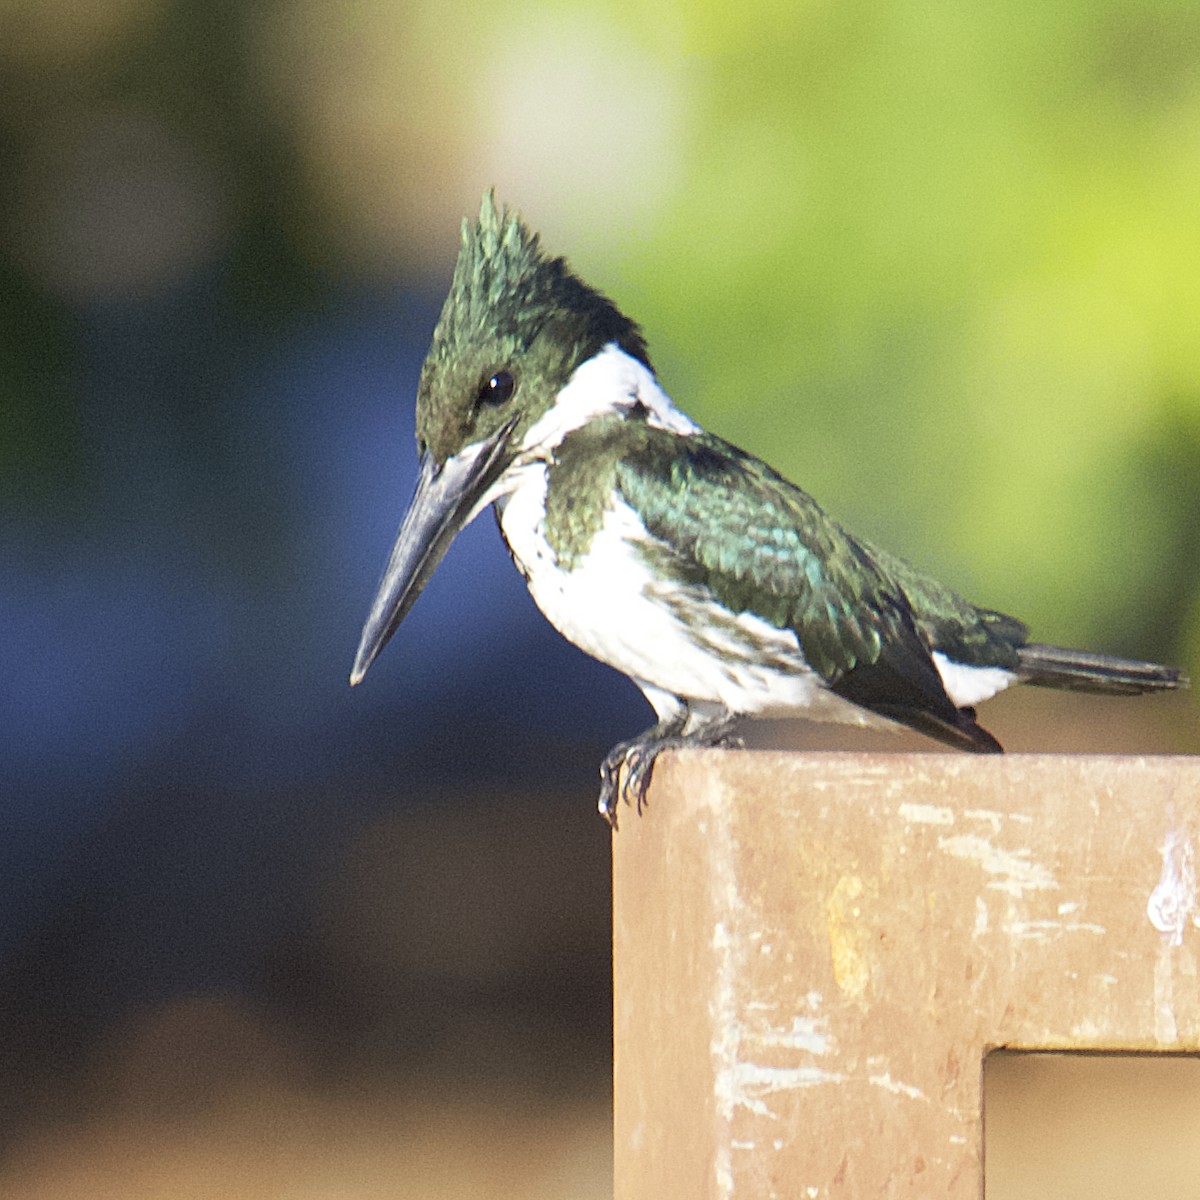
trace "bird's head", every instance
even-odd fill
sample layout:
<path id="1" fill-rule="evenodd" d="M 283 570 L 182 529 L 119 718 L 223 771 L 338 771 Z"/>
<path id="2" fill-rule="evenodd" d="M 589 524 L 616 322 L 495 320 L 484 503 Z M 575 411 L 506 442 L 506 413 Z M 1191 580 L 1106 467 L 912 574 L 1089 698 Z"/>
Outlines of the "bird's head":
<path id="1" fill-rule="evenodd" d="M 641 331 L 606 298 L 573 275 L 563 259 L 546 256 L 535 233 L 487 193 L 476 222 L 463 222 L 461 246 L 450 288 L 419 378 L 416 417 L 420 466 L 417 487 L 395 543 L 363 632 L 350 680 L 357 683 L 404 618 L 456 535 L 480 510 L 506 493 L 518 465 L 541 454 L 589 416 L 588 403 L 563 404 L 566 388 L 580 367 L 610 346 L 646 369 L 650 368 Z"/>

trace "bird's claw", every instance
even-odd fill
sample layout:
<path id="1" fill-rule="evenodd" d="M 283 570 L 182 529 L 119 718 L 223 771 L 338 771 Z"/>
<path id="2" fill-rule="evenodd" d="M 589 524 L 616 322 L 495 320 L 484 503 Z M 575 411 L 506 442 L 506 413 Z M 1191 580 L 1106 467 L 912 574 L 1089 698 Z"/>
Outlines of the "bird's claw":
<path id="1" fill-rule="evenodd" d="M 618 828 L 618 811 L 621 801 L 636 809 L 639 816 L 648 804 L 647 797 L 657 759 L 666 750 L 697 745 L 742 746 L 742 740 L 730 733 L 731 721 L 719 721 L 694 732 L 680 733 L 678 724 L 666 727 L 659 726 L 641 736 L 618 744 L 605 758 L 600 768 L 601 786 L 598 809 L 614 831 Z"/>
<path id="2" fill-rule="evenodd" d="M 598 809 L 614 831 L 618 826 L 618 809 L 622 800 L 640 814 L 648 802 L 646 798 L 657 758 L 665 750 L 683 743 L 678 736 L 660 739 L 634 739 L 619 744 L 606 756 L 600 768 L 601 788 Z"/>

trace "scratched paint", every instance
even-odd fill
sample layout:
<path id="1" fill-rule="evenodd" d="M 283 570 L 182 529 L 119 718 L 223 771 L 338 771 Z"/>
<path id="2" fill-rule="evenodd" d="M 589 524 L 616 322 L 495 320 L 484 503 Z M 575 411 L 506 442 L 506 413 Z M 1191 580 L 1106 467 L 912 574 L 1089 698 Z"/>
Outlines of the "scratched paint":
<path id="1" fill-rule="evenodd" d="M 1191 1024 L 1194 1015 L 1196 964 L 1189 949 L 1184 946 L 1184 934 L 1188 924 L 1200 924 L 1197 913 L 1197 876 L 1194 846 L 1191 837 L 1171 825 L 1160 847 L 1162 863 L 1159 879 L 1148 897 L 1146 911 L 1151 925 L 1163 935 L 1156 959 L 1153 980 L 1155 1037 L 1161 1044 L 1172 1044 L 1178 1040 L 1180 1019 L 1177 1010 L 1182 1007 L 1184 1024 Z M 1168 817 L 1173 823 L 1174 815 L 1172 811 Z"/>
<path id="2" fill-rule="evenodd" d="M 930 804 L 903 802 L 898 807 L 898 813 L 905 820 L 911 823 L 944 826 L 953 825 L 955 820 L 954 812 L 949 808 Z"/>
<path id="3" fill-rule="evenodd" d="M 991 879 L 986 887 L 1020 898 L 1030 891 L 1057 889 L 1058 885 L 1050 871 L 1043 865 L 1032 860 L 1028 849 L 1014 851 L 994 846 L 988 839 L 972 834 L 938 837 L 938 848 L 954 857 L 976 862 Z"/>
<path id="4" fill-rule="evenodd" d="M 719 1063 L 714 1088 L 721 1114 L 728 1123 L 738 1108 L 776 1120 L 768 1100 L 775 1093 L 845 1081 L 846 1076 L 839 1072 L 828 1070 L 815 1060 L 836 1052 L 836 1046 L 823 1015 L 815 1013 L 793 1015 L 787 1026 L 773 1026 L 764 1011 L 762 1021 L 748 1024 L 730 1013 L 725 1019 L 720 1045 L 713 1044 Z M 805 1001 L 819 1007 L 820 993 L 809 993 Z"/>
<path id="5" fill-rule="evenodd" d="M 1005 922 L 1002 929 L 1011 936 L 1021 939 L 1042 942 L 1051 941 L 1066 935 L 1076 933 L 1086 933 L 1094 935 L 1103 935 L 1106 931 L 1105 927 L 1094 922 L 1068 921 L 1053 919 L 1023 920 L 1013 919 Z"/>
<path id="6" fill-rule="evenodd" d="M 1196 921 L 1197 899 L 1196 895 L 1197 883 L 1194 848 L 1191 839 L 1172 828 L 1167 834 L 1161 847 L 1162 865 L 1160 876 L 1147 901 L 1147 915 L 1154 928 L 1169 937 L 1169 945 L 1176 947 L 1182 946 L 1184 931 L 1189 920 Z"/>
<path id="7" fill-rule="evenodd" d="M 772 1066 L 745 1060 L 738 1060 L 721 1072 L 716 1082 L 715 1091 L 723 1112 L 739 1108 L 776 1121 L 778 1116 L 766 1101 L 776 1093 L 845 1082 L 848 1077 L 841 1072 L 831 1071 L 815 1065 L 789 1066 Z"/>
<path id="8" fill-rule="evenodd" d="M 717 1196 L 729 1200 L 734 1194 L 733 1156 L 731 1122 L 738 1100 L 736 1081 L 731 1075 L 739 1061 L 741 1026 L 738 1016 L 736 983 L 741 968 L 737 941 L 724 921 L 716 921 L 711 936 L 711 946 L 715 961 L 715 985 L 711 1008 L 713 1031 L 710 1052 L 713 1065 L 715 1097 L 724 1126 L 724 1135 L 716 1139 L 713 1168 Z M 720 897 L 724 899 L 723 910 L 734 917 L 741 907 L 729 813 L 731 805 L 724 786 L 713 790 L 710 796 L 712 829 L 708 835 L 714 851 L 712 858 L 713 873 L 712 884 L 719 911 L 722 907 Z"/>
<path id="9" fill-rule="evenodd" d="M 734 1116 L 740 1111 L 777 1121 L 772 1097 L 799 1089 L 845 1082 L 846 1075 L 826 1069 L 819 1060 L 834 1049 L 821 1009 L 822 993 L 810 989 L 800 1001 L 808 1011 L 790 1015 L 786 1025 L 772 1023 L 773 1006 L 749 1000 L 741 1010 L 754 1016 L 748 1021 L 739 1016 L 739 984 L 744 978 L 747 946 L 766 944 L 763 930 L 741 931 L 743 924 L 752 925 L 735 871 L 728 804 L 718 803 L 712 815 L 711 841 L 719 844 L 712 856 L 717 907 L 727 914 L 733 926 L 720 919 L 713 924 L 710 943 L 717 968 L 711 1014 L 714 1032 L 710 1046 L 714 1072 L 714 1097 L 724 1128 L 724 1136 L 717 1139 L 712 1169 L 717 1196 L 730 1200 L 735 1192 L 734 1153 L 746 1151 L 753 1143 L 733 1138 Z"/>
<path id="10" fill-rule="evenodd" d="M 963 813 L 964 818 L 977 821 L 985 821 L 990 825 L 993 833 L 999 833 L 1005 815 L 995 810 L 985 809 L 966 809 Z"/>
<path id="11" fill-rule="evenodd" d="M 917 1087 L 893 1079 L 888 1071 L 883 1073 L 868 1076 L 868 1082 L 872 1085 L 880 1088 L 894 1095 L 901 1095 L 916 1100 L 927 1100 L 926 1094 Z"/>
<path id="12" fill-rule="evenodd" d="M 823 1017 L 794 1015 L 789 1027 L 785 1029 L 769 1028 L 755 1034 L 755 1040 L 766 1046 L 774 1046 L 823 1056 L 835 1050 L 834 1039 L 825 1027 L 827 1023 Z"/>

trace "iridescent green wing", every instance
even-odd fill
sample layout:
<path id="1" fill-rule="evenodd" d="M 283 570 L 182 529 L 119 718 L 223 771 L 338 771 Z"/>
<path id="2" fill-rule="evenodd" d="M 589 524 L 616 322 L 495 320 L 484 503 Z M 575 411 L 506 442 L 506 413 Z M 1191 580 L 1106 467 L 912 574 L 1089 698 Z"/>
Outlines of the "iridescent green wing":
<path id="1" fill-rule="evenodd" d="M 838 694 L 871 710 L 967 749 L 993 750 L 999 747 L 966 710 L 959 711 L 946 695 L 931 655 L 931 633 L 970 626 L 973 632 L 956 635 L 957 641 L 989 639 L 976 610 L 964 601 L 852 537 L 826 515 L 814 500 L 761 462 L 707 433 L 685 438 L 648 427 L 634 448 L 616 463 L 616 484 L 656 540 L 647 550 L 657 571 L 707 593 L 731 611 L 752 613 L 780 629 L 794 630 L 808 665 Z M 908 583 L 925 610 L 914 610 Z"/>

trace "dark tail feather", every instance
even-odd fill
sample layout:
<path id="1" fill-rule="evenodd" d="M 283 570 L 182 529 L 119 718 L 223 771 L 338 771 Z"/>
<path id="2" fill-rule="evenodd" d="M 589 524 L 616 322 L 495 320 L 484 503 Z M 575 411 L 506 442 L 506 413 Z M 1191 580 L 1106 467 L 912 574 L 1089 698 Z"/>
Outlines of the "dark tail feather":
<path id="1" fill-rule="evenodd" d="M 877 705 L 872 708 L 877 713 L 956 749 L 973 753 L 996 754 L 1003 753 L 1003 747 L 990 733 L 977 723 L 975 709 L 963 708 L 958 710 L 956 721 L 951 721 L 926 710 L 886 705 Z"/>
<path id="2" fill-rule="evenodd" d="M 1163 690 L 1172 690 L 1188 684 L 1187 678 L 1176 668 L 1157 664 L 1038 644 L 1019 646 L 1019 675 L 1023 681 L 1034 685 L 1089 692 L 1130 695 Z"/>

